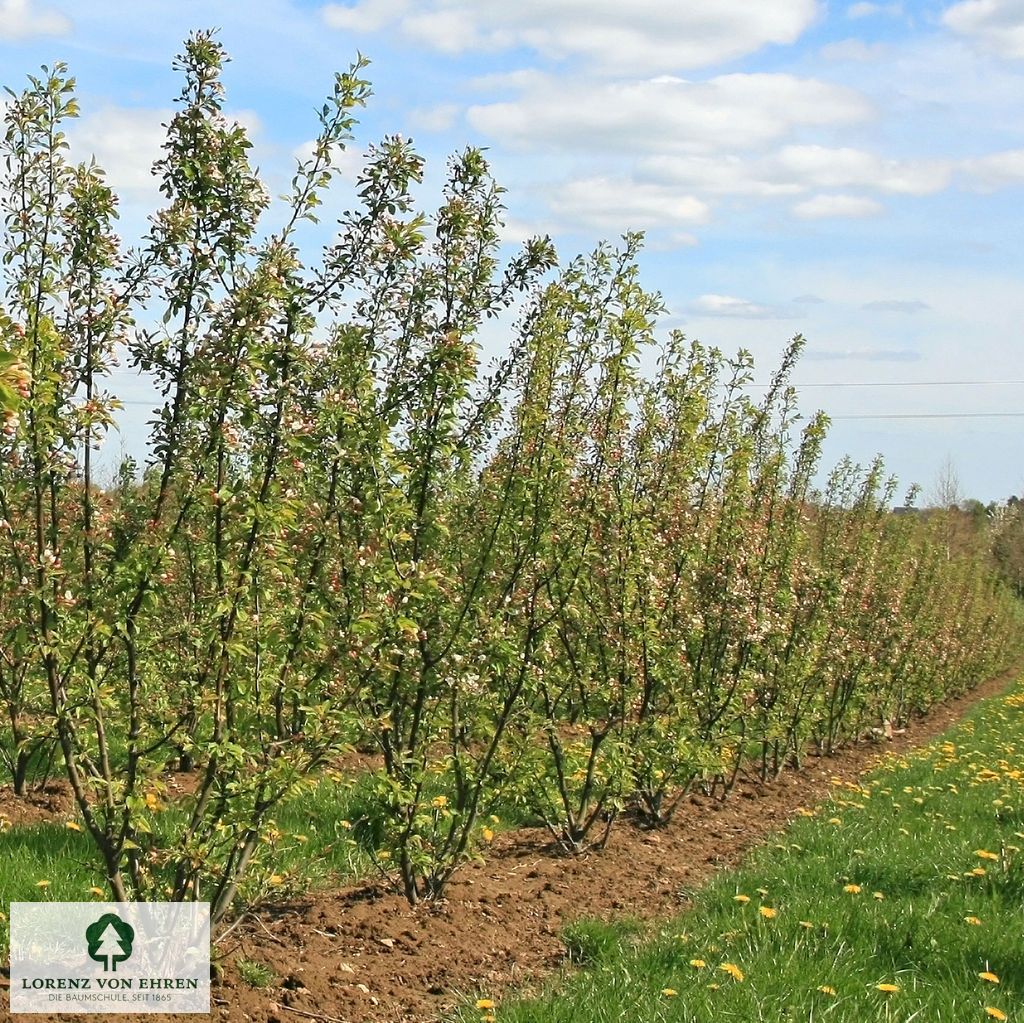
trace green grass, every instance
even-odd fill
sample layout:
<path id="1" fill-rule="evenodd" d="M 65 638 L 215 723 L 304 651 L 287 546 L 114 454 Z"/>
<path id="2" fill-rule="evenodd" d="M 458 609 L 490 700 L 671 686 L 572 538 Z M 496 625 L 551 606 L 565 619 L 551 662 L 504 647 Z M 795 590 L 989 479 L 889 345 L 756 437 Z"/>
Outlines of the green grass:
<path id="1" fill-rule="evenodd" d="M 890 757 L 856 785 L 836 785 L 830 802 L 818 811 L 806 810 L 778 840 L 757 850 L 740 870 L 723 874 L 695 895 L 695 908 L 638 945 L 636 924 L 579 921 L 568 924 L 563 937 L 582 968 L 559 978 L 546 998 L 533 1002 L 504 1001 L 498 1009 L 462 1010 L 466 1022 L 492 1014 L 503 1023 L 598 1023 L 606 1021 L 768 1021 L 985 1023 L 990 1008 L 1024 1022 L 1024 950 L 1024 685 L 1019 684 L 1010 695 L 982 703 L 960 727 L 907 757 Z M 282 806 L 276 819 L 282 875 L 293 884 L 329 884 L 367 872 L 370 861 L 346 823 L 357 821 L 366 796 L 357 783 L 327 779 Z M 61 824 L 10 829 L 0 835 L 0 912 L 7 914 L 10 901 L 78 901 L 95 897 L 89 838 Z M 6 952 L 7 926 L 0 928 L 0 959 Z M 998 976 L 998 984 L 983 980 L 982 972 Z"/>
<path id="2" fill-rule="evenodd" d="M 236 964 L 239 974 L 243 981 L 253 988 L 266 988 L 275 982 L 277 978 L 273 970 L 260 961 L 241 959 L 236 960 Z"/>
<path id="3" fill-rule="evenodd" d="M 757 849 L 741 869 L 723 874 L 696 894 L 693 910 L 664 926 L 637 947 L 631 934 L 600 925 L 589 931 L 577 921 L 567 938 L 582 933 L 593 951 L 587 969 L 567 971 L 536 1001 L 503 1000 L 497 1008 L 482 1010 L 502 1023 L 563 1023 L 752 1021 L 973 1023 L 1002 1018 L 1024 1021 L 1024 741 L 1024 688 L 1019 683 L 1009 696 L 985 701 L 964 723 L 926 747 L 904 757 L 890 756 L 857 784 L 835 784 L 831 800 L 816 812 L 806 809 L 777 841 Z M 479 1021 L 482 1011 L 467 1007 L 458 1018 Z M 481 998 L 497 1001 L 493 992 L 481 991 Z"/>
<path id="4" fill-rule="evenodd" d="M 274 821 L 275 884 L 266 890 L 267 897 L 290 896 L 370 874 L 371 859 L 355 838 L 350 822 L 355 821 L 365 800 L 358 781 L 325 777 L 282 805 Z M 102 901 L 108 897 L 95 849 L 88 835 L 75 829 L 74 819 L 71 824 L 54 822 L 24 827 L 0 828 L 0 962 L 9 955 L 9 903 L 19 901 Z M 184 811 L 171 806 L 153 816 L 154 829 L 160 837 L 172 834 Z"/>

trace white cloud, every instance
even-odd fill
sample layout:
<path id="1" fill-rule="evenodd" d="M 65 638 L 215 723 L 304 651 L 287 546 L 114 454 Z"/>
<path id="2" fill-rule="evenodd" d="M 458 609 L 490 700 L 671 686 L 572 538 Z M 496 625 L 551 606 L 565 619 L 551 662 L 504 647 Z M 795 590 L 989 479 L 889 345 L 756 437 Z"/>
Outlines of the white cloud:
<path id="1" fill-rule="evenodd" d="M 878 215 L 883 211 L 883 207 L 878 201 L 865 197 L 839 194 L 837 195 L 819 195 L 793 206 L 792 211 L 794 215 L 801 219 L 844 218 L 860 218 Z"/>
<path id="2" fill-rule="evenodd" d="M 413 127 L 432 132 L 445 132 L 454 127 L 461 111 L 461 107 L 454 103 L 443 103 L 427 108 L 417 108 L 410 111 L 408 117 L 410 123 Z"/>
<path id="3" fill-rule="evenodd" d="M 600 151 L 701 153 L 763 146 L 787 136 L 798 127 L 844 125 L 866 121 L 874 111 L 862 94 L 844 86 L 778 73 L 745 74 L 735 73 L 695 82 L 668 75 L 645 80 L 598 83 L 589 80 L 565 82 L 550 76 L 531 76 L 519 100 L 470 106 L 466 116 L 472 128 L 499 138 L 505 146 L 523 149 L 546 147 L 569 150 L 590 146 Z"/>
<path id="4" fill-rule="evenodd" d="M 357 33 L 373 33 L 388 27 L 407 15 L 411 5 L 405 0 L 362 0 L 358 3 L 353 5 L 330 3 L 323 7 L 321 13 L 325 24 L 331 28 Z"/>
<path id="5" fill-rule="evenodd" d="M 1024 3 L 1019 0 L 964 0 L 947 8 L 942 15 L 942 22 L 952 30 L 967 37 L 984 49 L 1005 58 L 1019 59 L 1024 58 Z"/>
<path id="6" fill-rule="evenodd" d="M 0 0 L 0 39 L 19 40 L 35 36 L 65 35 L 70 33 L 72 26 L 70 20 L 60 12 L 52 9 L 37 9 L 27 0 Z"/>
<path id="7" fill-rule="evenodd" d="M 656 230 L 666 228 L 690 227 L 706 223 L 710 217 L 710 210 L 706 203 L 693 196 L 668 187 L 607 177 L 592 177 L 567 182 L 555 188 L 549 196 L 548 205 L 555 215 L 572 223 L 602 231 L 621 232 L 629 230 Z M 686 235 L 686 244 L 693 244 Z"/>
<path id="8" fill-rule="evenodd" d="M 105 172 L 107 182 L 116 193 L 145 193 L 148 198 L 156 195 L 158 183 L 152 172 L 153 163 L 162 155 L 161 147 L 167 135 L 164 126 L 175 113 L 169 109 L 133 109 L 105 106 L 81 118 L 68 132 L 72 151 L 77 159 L 88 160 L 91 155 Z"/>
<path id="9" fill-rule="evenodd" d="M 460 53 L 469 50 L 493 51 L 524 47 L 555 60 L 581 58 L 592 65 L 623 71 L 675 70 L 707 66 L 755 52 L 768 44 L 793 44 L 820 14 L 818 0 L 761 0 L 753 6 L 746 0 L 690 0 L 685 4 L 667 4 L 662 0 L 587 0 L 519 0 L 432 0 L 414 5 L 404 0 L 360 0 L 352 4 L 331 3 L 322 9 L 323 19 L 330 27 L 359 32 L 393 30 L 443 53 Z"/>
<path id="10" fill-rule="evenodd" d="M 928 304 L 919 300 L 900 300 L 888 299 L 886 300 L 874 300 L 862 304 L 861 308 L 867 311 L 880 312 L 894 312 L 904 314 L 913 314 L 930 309 Z"/>
<path id="11" fill-rule="evenodd" d="M 711 195 L 739 195 L 763 198 L 798 195 L 807 189 L 791 175 L 787 178 L 773 176 L 774 170 L 766 165 L 765 160 L 748 160 L 732 154 L 714 156 L 656 155 L 643 158 L 637 162 L 638 173 L 662 183 L 670 183 Z"/>
<path id="12" fill-rule="evenodd" d="M 366 155 L 360 148 L 350 143 L 334 154 L 334 168 L 336 173 L 345 178 L 355 179 L 365 165 Z M 317 140 L 311 139 L 292 150 L 292 156 L 295 161 L 306 162 L 314 155 Z"/>
<path id="13" fill-rule="evenodd" d="M 777 306 L 757 303 L 749 300 L 728 295 L 716 294 L 704 294 L 690 304 L 689 308 L 692 313 L 703 316 L 722 317 L 733 317 L 755 319 L 766 319 L 789 318 L 791 314 Z"/>
<path id="14" fill-rule="evenodd" d="M 805 350 L 801 357 L 806 360 L 817 361 L 858 361 L 881 362 L 914 362 L 921 361 L 922 357 L 919 353 L 908 349 L 889 349 L 867 348 L 838 350 L 826 349 L 818 349 L 813 347 Z"/>
<path id="15" fill-rule="evenodd" d="M 719 156 L 683 156 L 655 155 L 638 160 L 638 170 L 656 180 L 682 185 L 707 194 L 754 196 L 764 198 L 800 195 L 812 190 L 862 188 L 890 194 L 925 195 L 941 191 L 950 183 L 953 166 L 950 161 L 900 161 L 881 158 L 865 151 L 847 147 L 831 148 L 813 145 L 792 145 L 760 158 L 746 159 L 730 154 Z"/>
<path id="16" fill-rule="evenodd" d="M 979 158 L 966 160 L 961 163 L 962 169 L 975 180 L 976 187 L 982 191 L 993 191 L 1002 187 L 1024 184 L 1024 148 L 992 154 Z"/>
<path id="17" fill-rule="evenodd" d="M 868 152 L 847 147 L 831 148 L 815 145 L 785 146 L 774 160 L 781 172 L 785 172 L 801 183 L 814 188 L 843 188 L 858 187 L 873 188 L 886 193 L 921 196 L 935 193 L 945 188 L 951 179 L 952 169 L 950 161 L 938 160 L 904 161 L 884 160 Z"/>
<path id="18" fill-rule="evenodd" d="M 173 109 L 129 108 L 107 105 L 87 114 L 75 122 L 68 132 L 72 154 L 76 160 L 89 160 L 92 156 L 105 173 L 106 180 L 115 193 L 152 202 L 157 201 L 159 180 L 152 172 L 154 162 L 163 156 L 162 147 L 166 137 L 166 126 L 176 113 Z M 228 116 L 243 126 L 251 139 L 262 131 L 260 119 L 253 111 L 235 111 Z"/>
<path id="19" fill-rule="evenodd" d="M 851 5 L 846 12 L 846 16 L 851 19 L 857 19 L 879 15 L 897 16 L 903 12 L 903 6 L 899 3 L 882 4 L 870 2 L 858 2 Z"/>
<path id="20" fill-rule="evenodd" d="M 826 45 L 821 50 L 821 54 L 825 59 L 835 61 L 851 61 L 859 63 L 877 63 L 891 56 L 891 47 L 882 41 L 869 44 L 860 39 L 850 38 Z"/>

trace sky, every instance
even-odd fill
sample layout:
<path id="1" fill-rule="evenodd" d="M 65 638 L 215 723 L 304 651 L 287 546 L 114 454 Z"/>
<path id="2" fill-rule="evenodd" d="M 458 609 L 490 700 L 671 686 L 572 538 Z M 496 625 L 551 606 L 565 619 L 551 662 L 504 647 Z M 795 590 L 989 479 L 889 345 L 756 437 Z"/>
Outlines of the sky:
<path id="1" fill-rule="evenodd" d="M 274 193 L 286 190 L 295 161 L 316 133 L 316 112 L 340 71 L 364 53 L 374 90 L 344 161 L 349 185 L 366 147 L 392 133 L 411 138 L 429 163 L 421 205 L 432 208 L 448 156 L 470 145 L 483 147 L 506 199 L 508 247 L 534 234 L 551 234 L 563 261 L 632 230 L 646 233 L 640 280 L 665 301 L 659 331 L 677 329 L 709 346 L 754 353 L 757 382 L 766 382 L 791 336 L 802 333 L 808 345 L 793 378 L 806 416 L 822 408 L 833 420 L 824 452 L 825 469 L 845 456 L 865 465 L 879 454 L 903 491 L 918 483 L 926 501 L 952 469 L 964 497 L 989 502 L 1024 492 L 1024 348 L 1024 0 L 908 0 L 902 3 L 783 0 L 313 0 L 0 0 L 0 83 L 18 91 L 41 66 L 64 61 L 76 79 L 82 115 L 68 132 L 77 158 L 96 157 L 122 202 L 122 235 L 133 242 L 160 201 L 150 169 L 182 83 L 171 64 L 189 31 L 215 27 L 232 60 L 225 73 L 226 112 L 250 130 L 255 156 Z M 125 367 L 113 385 L 127 403 L 115 445 L 136 453 L 152 398 Z"/>

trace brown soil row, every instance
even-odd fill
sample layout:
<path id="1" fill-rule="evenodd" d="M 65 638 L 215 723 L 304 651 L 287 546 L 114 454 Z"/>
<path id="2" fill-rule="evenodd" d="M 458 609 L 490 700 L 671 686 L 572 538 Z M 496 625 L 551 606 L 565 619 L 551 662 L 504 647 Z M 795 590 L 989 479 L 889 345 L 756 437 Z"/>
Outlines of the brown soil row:
<path id="1" fill-rule="evenodd" d="M 786 825 L 800 806 L 812 806 L 824 800 L 834 776 L 853 781 L 882 754 L 923 744 L 958 720 L 976 700 L 1004 691 L 1017 673 L 991 680 L 968 695 L 941 706 L 893 738 L 849 748 L 832 757 L 810 758 L 801 771 L 787 771 L 777 783 L 741 782 L 726 804 L 695 795 L 681 807 L 670 827 L 652 834 L 625 823 L 616 826 L 606 849 L 570 860 L 556 855 L 544 831 L 526 829 L 497 836 L 485 863 L 468 865 L 458 873 L 442 903 L 410 907 L 404 899 L 375 885 L 311 894 L 308 899 L 276 907 L 237 927 L 220 945 L 227 970 L 213 991 L 213 1019 L 258 1023 L 429 1023 L 466 997 L 499 1000 L 506 991 L 534 986 L 564 962 L 565 950 L 560 935 L 564 923 L 582 917 L 619 917 L 657 921 L 687 908 L 686 894 Z M 17 825 L 68 814 L 70 808 L 63 786 L 56 784 L 26 803 L 0 791 L 0 813 Z M 265 989 L 254 989 L 240 979 L 235 963 L 240 959 L 265 963 L 278 979 Z M 72 1017 L 19 1016 L 35 1023 L 67 1017 L 89 1022 L 102 1017 L 86 1013 Z M 125 1023 L 139 1023 L 153 1016 L 124 1016 Z M 163 1020 L 195 1020 L 195 1016 L 161 1015 Z"/>

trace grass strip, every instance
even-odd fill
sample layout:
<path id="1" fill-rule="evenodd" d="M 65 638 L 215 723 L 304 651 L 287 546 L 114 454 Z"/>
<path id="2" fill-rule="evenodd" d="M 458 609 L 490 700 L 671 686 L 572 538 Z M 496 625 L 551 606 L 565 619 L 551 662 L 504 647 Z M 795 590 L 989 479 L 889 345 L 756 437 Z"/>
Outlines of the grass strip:
<path id="1" fill-rule="evenodd" d="M 804 809 L 775 843 L 762 846 L 737 870 L 725 872 L 695 894 L 693 908 L 637 946 L 632 926 L 576 922 L 569 929 L 573 944 L 587 946 L 583 969 L 561 974 L 538 1001 L 502 1000 L 486 990 L 456 1015 L 461 1021 L 497 1020 L 501 1023 L 557 1023 L 775 1021 L 980 1023 L 1024 1019 L 1024 680 L 1007 694 L 979 703 L 964 721 L 928 745 L 906 754 L 883 756 L 878 766 L 853 783 L 834 778 L 831 798 L 818 810 Z"/>

